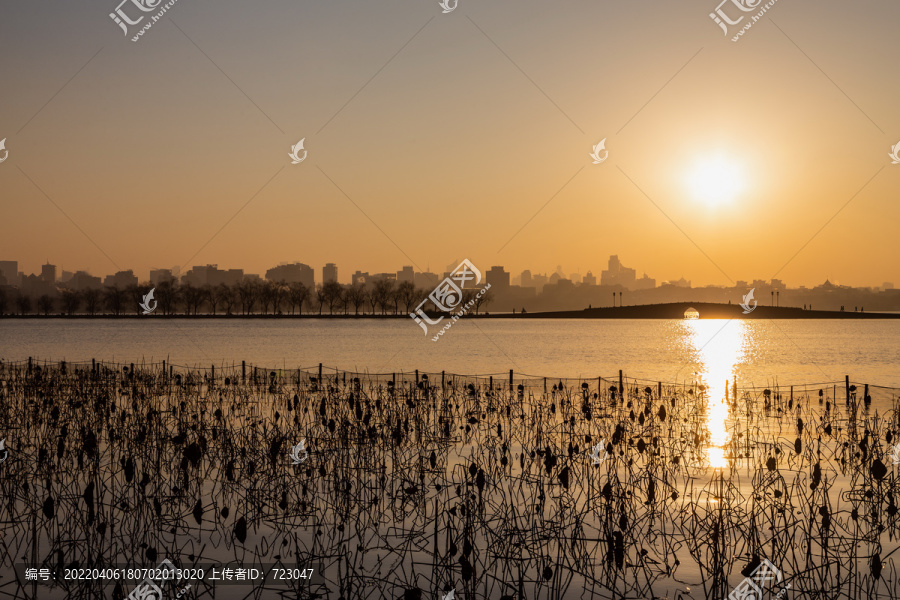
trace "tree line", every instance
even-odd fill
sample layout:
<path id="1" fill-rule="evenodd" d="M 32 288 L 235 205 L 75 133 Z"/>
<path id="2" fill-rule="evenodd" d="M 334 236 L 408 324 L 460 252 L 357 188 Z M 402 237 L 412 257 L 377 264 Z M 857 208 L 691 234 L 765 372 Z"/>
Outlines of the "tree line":
<path id="1" fill-rule="evenodd" d="M 414 283 L 381 279 L 368 284 L 344 285 L 333 281 L 311 287 L 299 282 L 290 283 L 248 279 L 233 285 L 223 284 L 198 286 L 166 280 L 154 286 L 149 284 L 133 285 L 123 288 L 107 286 L 101 289 L 93 288 L 78 291 L 62 286 L 58 288 L 56 295 L 43 294 L 35 298 L 15 289 L 11 293 L 0 287 L 0 315 L 117 315 L 139 314 L 144 297 L 153 289 L 154 313 L 165 315 L 292 315 L 313 314 L 394 315 L 412 312 L 432 291 L 415 287 Z M 477 297 L 475 290 L 464 290 L 462 305 L 473 299 L 476 313 L 493 300 L 492 291 Z M 437 311 L 430 300 L 425 306 L 429 311 Z"/>

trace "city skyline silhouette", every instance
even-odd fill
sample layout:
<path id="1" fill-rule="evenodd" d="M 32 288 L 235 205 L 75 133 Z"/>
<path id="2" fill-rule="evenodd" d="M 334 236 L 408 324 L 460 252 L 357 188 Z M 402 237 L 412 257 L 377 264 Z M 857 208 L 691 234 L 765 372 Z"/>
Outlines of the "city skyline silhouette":
<path id="1" fill-rule="evenodd" d="M 32 4 L 5 8 L 4 40 L 25 58 L 11 72 L 0 130 L 8 156 L 0 166 L 6 223 L 0 256 L 16 255 L 25 272 L 37 272 L 45 258 L 65 256 L 71 270 L 146 272 L 161 265 L 229 264 L 257 273 L 283 257 L 301 256 L 309 265 L 333 262 L 372 272 L 394 264 L 425 268 L 462 255 L 484 265 L 504 264 L 510 271 L 588 271 L 591 259 L 617 253 L 659 277 L 683 276 L 699 284 L 727 285 L 741 277 L 781 278 L 812 287 L 830 278 L 856 287 L 897 280 L 892 225 L 900 215 L 893 199 L 898 170 L 888 155 L 900 137 L 893 99 L 900 96 L 900 82 L 888 76 L 893 55 L 890 24 L 900 11 L 895 5 L 864 12 L 831 0 L 812 8 L 779 3 L 736 43 L 723 36 L 704 0 L 677 7 L 659 1 L 607 8 L 577 2 L 567 10 L 506 2 L 442 14 L 434 3 L 382 6 L 297 6 L 279 0 L 269 6 L 282 20 L 231 1 L 212 7 L 178 2 L 136 44 L 105 14 L 66 4 L 43 16 Z M 807 29 L 811 18 L 844 29 L 840 44 Z M 268 31 L 250 47 L 233 43 L 220 27 L 249 36 Z M 291 165 L 290 150 L 304 139 L 304 162 Z M 602 139 L 608 156 L 597 165 L 590 154 Z M 641 49 L 604 60 L 617 47 Z M 548 43 L 532 44 L 538 31 Z"/>

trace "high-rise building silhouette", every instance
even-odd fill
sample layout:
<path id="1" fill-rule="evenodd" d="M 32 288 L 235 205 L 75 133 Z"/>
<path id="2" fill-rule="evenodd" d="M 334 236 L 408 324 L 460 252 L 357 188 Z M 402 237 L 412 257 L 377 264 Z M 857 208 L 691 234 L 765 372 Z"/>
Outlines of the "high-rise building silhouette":
<path id="1" fill-rule="evenodd" d="M 56 282 L 57 267 L 49 263 L 42 265 L 41 274 L 41 280 L 48 284 L 52 284 Z"/>
<path id="2" fill-rule="evenodd" d="M 112 287 L 123 290 L 132 285 L 138 285 L 138 278 L 134 275 L 132 270 L 127 270 L 125 271 L 119 271 L 113 275 L 109 275 L 104 279 L 103 284 L 106 287 Z"/>
<path id="3" fill-rule="evenodd" d="M 16 286 L 18 285 L 18 265 L 17 261 L 0 261 L 0 274 L 5 281 L 5 285 Z"/>
<path id="4" fill-rule="evenodd" d="M 334 281 L 334 282 L 338 282 L 338 268 L 336 264 L 332 263 L 328 263 L 323 267 L 322 272 L 323 275 L 322 280 L 323 284 Z"/>
<path id="5" fill-rule="evenodd" d="M 437 274 L 429 272 L 425 272 L 421 273 L 415 273 L 414 280 L 414 285 L 418 288 L 424 289 L 430 291 L 437 286 L 440 280 L 439 276 Z"/>
<path id="6" fill-rule="evenodd" d="M 150 272 L 150 280 L 151 284 L 155 286 L 160 284 L 165 281 L 175 281 L 176 278 L 171 269 L 152 269 Z"/>
<path id="7" fill-rule="evenodd" d="M 82 291 L 88 289 L 98 289 L 102 287 L 101 278 L 92 276 L 86 271 L 76 271 L 71 280 L 70 284 L 72 289 L 76 291 Z"/>
<path id="8" fill-rule="evenodd" d="M 268 270 L 265 276 L 266 280 L 276 282 L 283 281 L 287 283 L 301 283 L 308 288 L 312 289 L 315 287 L 314 272 L 310 266 L 302 263 L 295 263 L 280 265 Z"/>
<path id="9" fill-rule="evenodd" d="M 601 271 L 601 285 L 608 286 L 619 285 L 628 289 L 633 289 L 636 281 L 636 273 L 635 269 L 625 267 L 619 260 L 618 255 L 612 255 L 609 259 L 607 269 Z"/>
<path id="10" fill-rule="evenodd" d="M 196 287 L 201 287 L 207 285 L 216 286 L 223 283 L 227 285 L 235 285 L 244 279 L 244 274 L 243 269 L 236 269 L 220 270 L 216 264 L 201 266 L 194 266 L 186 273 L 181 278 L 182 283 L 188 283 Z"/>
<path id="11" fill-rule="evenodd" d="M 501 266 L 492 266 L 490 270 L 487 271 L 486 276 L 486 282 L 490 284 L 495 291 L 502 291 L 508 289 L 510 286 L 510 274 Z"/>

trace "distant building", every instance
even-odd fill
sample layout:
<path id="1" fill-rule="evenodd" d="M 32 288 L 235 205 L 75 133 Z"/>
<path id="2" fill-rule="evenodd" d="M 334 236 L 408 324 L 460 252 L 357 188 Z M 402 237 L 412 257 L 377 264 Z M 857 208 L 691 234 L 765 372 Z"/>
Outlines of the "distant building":
<path id="1" fill-rule="evenodd" d="M 91 276 L 87 271 L 76 271 L 70 282 L 70 288 L 76 291 L 81 291 L 89 289 L 98 289 L 102 287 L 102 283 L 100 277 Z"/>
<path id="2" fill-rule="evenodd" d="M 373 282 L 379 280 L 383 280 L 396 281 L 397 275 L 395 271 L 391 273 L 377 273 L 370 276 L 367 282 Z"/>
<path id="3" fill-rule="evenodd" d="M 645 272 L 642 277 L 636 280 L 634 286 L 633 290 L 654 289 L 656 286 L 656 280 L 647 276 Z"/>
<path id="4" fill-rule="evenodd" d="M 109 275 L 104 279 L 103 284 L 106 287 L 112 287 L 123 290 L 132 285 L 136 286 L 138 283 L 138 278 L 134 275 L 132 270 L 127 270 L 125 271 L 120 271 L 113 275 Z"/>
<path id="5" fill-rule="evenodd" d="M 41 274 L 40 279 L 46 283 L 50 284 L 54 284 L 56 280 L 57 267 L 49 263 L 42 265 Z"/>
<path id="6" fill-rule="evenodd" d="M 72 278 L 74 274 L 74 273 L 66 270 L 62 270 L 61 275 L 59 281 L 61 283 L 65 283 L 69 282 Z"/>
<path id="7" fill-rule="evenodd" d="M 323 275 L 322 279 L 322 283 L 327 283 L 332 281 L 337 282 L 338 280 L 338 268 L 336 264 L 332 263 L 327 263 L 322 270 Z"/>
<path id="8" fill-rule="evenodd" d="M 539 294 L 542 292 L 544 286 L 548 284 L 549 280 L 545 274 L 533 274 L 532 279 L 533 285 L 536 290 L 536 293 Z"/>
<path id="9" fill-rule="evenodd" d="M 351 279 L 351 284 L 356 285 L 364 285 L 368 284 L 371 278 L 368 272 L 364 272 L 357 270 L 353 275 Z"/>
<path id="10" fill-rule="evenodd" d="M 0 261 L 0 275 L 5 281 L 6 285 L 17 286 L 19 282 L 18 279 L 18 265 L 17 261 Z"/>
<path id="11" fill-rule="evenodd" d="M 427 272 L 416 273 L 414 279 L 414 285 L 418 288 L 424 289 L 430 292 L 433 289 L 437 286 L 440 280 L 439 276 L 435 273 Z"/>
<path id="12" fill-rule="evenodd" d="M 306 264 L 299 263 L 280 265 L 268 270 L 265 276 L 266 280 L 276 282 L 283 281 L 287 283 L 301 283 L 306 287 L 311 289 L 315 287 L 314 274 L 314 270 Z"/>
<path id="13" fill-rule="evenodd" d="M 595 276 L 593 276 L 591 271 L 589 270 L 583 279 L 582 284 L 584 285 L 588 285 L 592 286 L 596 285 L 597 281 Z"/>
<path id="14" fill-rule="evenodd" d="M 218 270 L 217 265 L 208 265 L 204 266 L 194 266 L 185 273 L 181 278 L 181 284 L 191 285 L 195 287 L 201 287 L 210 283 L 210 280 L 215 278 L 214 273 Z"/>
<path id="15" fill-rule="evenodd" d="M 219 270 L 216 264 L 201 266 L 195 266 L 182 276 L 181 282 L 196 287 L 202 287 L 208 285 L 213 286 L 217 286 L 224 283 L 229 286 L 233 286 L 241 282 L 245 277 L 242 269 Z"/>
<path id="16" fill-rule="evenodd" d="M 691 288 L 691 280 L 685 280 L 682 276 L 679 280 L 669 281 L 668 284 L 676 287 L 685 288 Z"/>
<path id="17" fill-rule="evenodd" d="M 830 280 L 826 279 L 826 281 L 822 284 L 811 289 L 814 291 L 829 292 L 841 289 L 851 289 L 847 286 L 843 286 L 839 284 L 832 283 Z"/>
<path id="18" fill-rule="evenodd" d="M 486 282 L 491 285 L 492 289 L 496 291 L 502 291 L 508 289 L 510 286 L 510 274 L 504 270 L 503 266 L 492 266 L 490 270 L 487 271 L 486 278 Z"/>
<path id="19" fill-rule="evenodd" d="M 617 255 L 612 255 L 609 259 L 607 269 L 601 271 L 601 285 L 608 286 L 613 286 L 618 285 L 628 289 L 634 289 L 636 282 L 636 273 L 635 269 L 625 267 L 619 260 Z"/>
<path id="20" fill-rule="evenodd" d="M 524 270 L 520 276 L 520 287 L 534 287 L 532 276 L 530 270 Z"/>
<path id="21" fill-rule="evenodd" d="M 884 282 L 882 286 L 884 290 L 893 290 L 895 285 L 891 282 Z"/>
<path id="22" fill-rule="evenodd" d="M 150 274 L 150 283 L 155 286 L 167 281 L 174 282 L 176 278 L 171 269 L 151 269 Z"/>
<path id="23" fill-rule="evenodd" d="M 412 266 L 404 266 L 401 271 L 396 272 L 396 279 L 398 283 L 407 282 L 414 282 L 415 274 Z"/>
<path id="24" fill-rule="evenodd" d="M 33 297 L 47 294 L 51 295 L 55 293 L 54 285 L 43 280 L 41 276 L 35 275 L 24 275 L 20 277 L 19 287 L 22 293 Z"/>

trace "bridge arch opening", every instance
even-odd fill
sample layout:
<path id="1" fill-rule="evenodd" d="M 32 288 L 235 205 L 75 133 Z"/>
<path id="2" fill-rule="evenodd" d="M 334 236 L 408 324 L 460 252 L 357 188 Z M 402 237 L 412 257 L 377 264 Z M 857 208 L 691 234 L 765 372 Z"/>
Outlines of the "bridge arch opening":
<path id="1" fill-rule="evenodd" d="M 690 307 L 685 310 L 684 315 L 684 319 L 689 320 L 695 319 L 699 319 L 700 314 L 695 308 Z"/>

